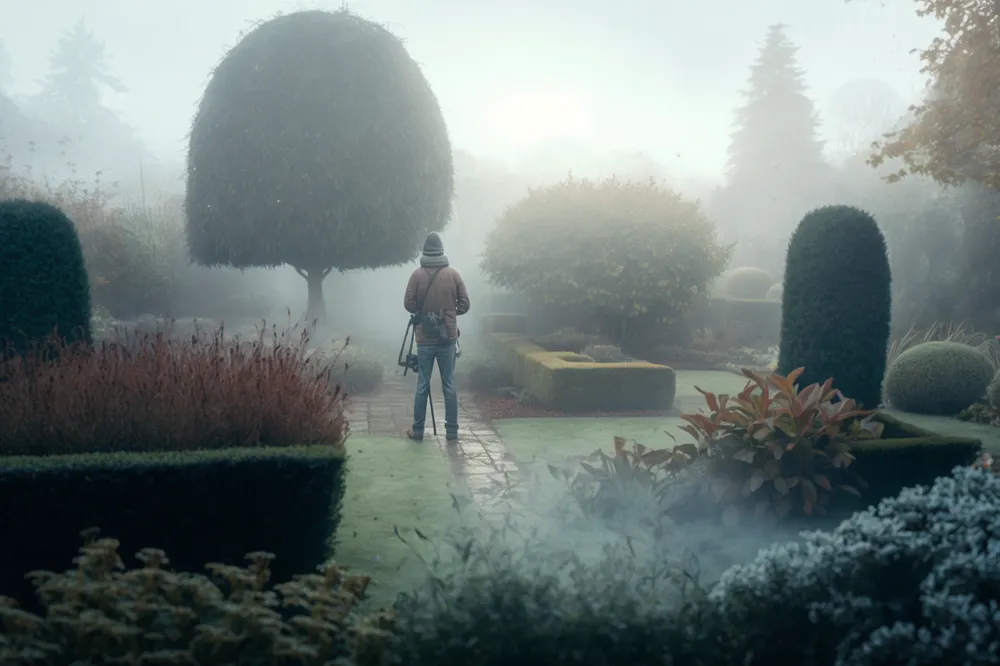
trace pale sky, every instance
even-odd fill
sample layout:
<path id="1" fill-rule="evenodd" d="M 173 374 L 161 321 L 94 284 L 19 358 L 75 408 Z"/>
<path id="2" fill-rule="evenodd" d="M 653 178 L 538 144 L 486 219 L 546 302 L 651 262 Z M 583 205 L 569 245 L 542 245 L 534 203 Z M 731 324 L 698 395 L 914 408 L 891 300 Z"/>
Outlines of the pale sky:
<path id="1" fill-rule="evenodd" d="M 768 25 L 782 21 L 797 44 L 810 93 L 821 111 L 835 88 L 856 78 L 882 78 L 907 100 L 914 100 L 924 85 L 917 58 L 910 50 L 924 46 L 939 30 L 933 19 L 916 17 L 914 0 L 854 0 L 771 0 L 698 3 L 675 0 L 620 0 L 616 3 L 593 0 L 368 0 L 348 4 L 353 11 L 382 22 L 404 39 L 439 97 L 455 146 L 486 157 L 514 158 L 547 138 L 570 137 L 598 151 L 647 151 L 673 171 L 717 175 L 723 166 L 733 112 Z M 108 101 L 159 157 L 171 161 L 184 159 L 186 130 L 211 69 L 250 22 L 300 8 L 339 8 L 342 2 L 289 2 L 269 0 L 0 0 L 0 40 L 14 56 L 15 94 L 33 94 L 47 68 L 49 54 L 59 35 L 82 15 L 109 52 L 111 69 L 131 90 Z"/>

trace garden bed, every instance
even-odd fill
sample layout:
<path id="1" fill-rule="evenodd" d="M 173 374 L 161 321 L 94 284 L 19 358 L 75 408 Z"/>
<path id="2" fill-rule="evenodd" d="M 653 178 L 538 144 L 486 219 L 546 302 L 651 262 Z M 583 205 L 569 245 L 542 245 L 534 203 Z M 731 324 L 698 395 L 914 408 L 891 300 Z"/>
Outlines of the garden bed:
<path id="1" fill-rule="evenodd" d="M 517 386 L 530 392 L 541 406 L 563 412 L 587 412 L 633 410 L 668 410 L 672 405 L 676 386 L 674 373 L 671 368 L 642 361 L 611 363 L 598 363 L 577 353 L 548 351 L 519 335 L 495 332 L 491 337 L 491 344 L 497 356 L 510 370 Z"/>

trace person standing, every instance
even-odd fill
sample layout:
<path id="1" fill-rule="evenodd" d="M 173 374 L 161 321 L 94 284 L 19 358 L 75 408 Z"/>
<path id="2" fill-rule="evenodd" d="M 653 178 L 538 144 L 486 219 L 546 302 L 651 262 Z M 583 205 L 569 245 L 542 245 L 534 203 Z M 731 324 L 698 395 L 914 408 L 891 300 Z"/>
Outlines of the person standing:
<path id="1" fill-rule="evenodd" d="M 405 435 L 414 442 L 423 440 L 427 403 L 435 360 L 441 377 L 445 408 L 445 425 L 447 442 L 455 442 L 458 438 L 458 401 L 454 378 L 457 344 L 460 333 L 456 319 L 470 310 L 470 298 L 460 273 L 450 266 L 439 233 L 430 232 L 424 243 L 419 267 L 410 276 L 404 295 L 404 308 L 414 317 L 418 362 L 418 375 L 413 412 L 413 424 Z"/>

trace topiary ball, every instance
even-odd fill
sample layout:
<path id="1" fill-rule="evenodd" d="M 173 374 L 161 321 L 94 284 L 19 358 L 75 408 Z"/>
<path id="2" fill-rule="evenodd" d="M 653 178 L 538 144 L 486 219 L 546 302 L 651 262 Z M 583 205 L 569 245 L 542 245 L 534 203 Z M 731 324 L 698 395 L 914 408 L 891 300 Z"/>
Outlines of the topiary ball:
<path id="1" fill-rule="evenodd" d="M 988 357 L 975 347 L 957 342 L 933 341 L 916 345 L 901 353 L 889 367 L 884 384 L 885 397 L 892 407 L 909 412 L 934 415 L 955 415 L 981 398 L 986 391 L 994 375 L 993 368 Z"/>
<path id="2" fill-rule="evenodd" d="M 50 204 L 19 199 L 0 202 L 0 312 L 0 345 L 10 345 L 9 352 L 23 354 L 40 342 L 55 334 L 67 342 L 91 342 L 91 311 L 90 288 L 83 255 L 75 226 L 61 210 Z"/>
<path id="3" fill-rule="evenodd" d="M 722 292 L 734 298 L 753 299 L 760 299 L 765 297 L 774 282 L 773 278 L 764 270 L 754 267 L 739 267 L 729 272 L 722 281 Z"/>

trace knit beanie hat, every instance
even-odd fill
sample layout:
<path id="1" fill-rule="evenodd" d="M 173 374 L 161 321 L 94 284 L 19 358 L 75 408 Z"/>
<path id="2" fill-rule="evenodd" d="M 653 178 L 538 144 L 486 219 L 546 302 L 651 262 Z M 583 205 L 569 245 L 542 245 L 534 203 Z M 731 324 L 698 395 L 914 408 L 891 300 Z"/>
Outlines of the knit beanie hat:
<path id="1" fill-rule="evenodd" d="M 423 255 L 431 257 L 438 257 L 444 255 L 444 250 L 442 240 L 437 232 L 430 232 L 427 236 L 423 246 Z"/>

